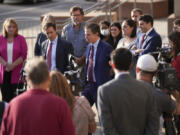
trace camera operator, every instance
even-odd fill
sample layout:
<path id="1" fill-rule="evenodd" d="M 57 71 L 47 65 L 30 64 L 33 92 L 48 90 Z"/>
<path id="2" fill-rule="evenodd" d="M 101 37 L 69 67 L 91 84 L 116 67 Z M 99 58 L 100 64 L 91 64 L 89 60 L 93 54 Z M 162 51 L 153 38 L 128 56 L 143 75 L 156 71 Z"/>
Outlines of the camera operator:
<path id="1" fill-rule="evenodd" d="M 177 74 L 177 79 L 180 80 L 180 32 L 176 31 L 175 31 L 171 33 L 170 33 L 168 37 L 169 39 L 169 43 L 172 49 L 171 54 L 172 59 L 171 64 L 176 70 Z M 178 135 L 180 135 L 180 116 L 175 116 L 175 121 L 176 127 L 178 131 Z"/>
<path id="2" fill-rule="evenodd" d="M 177 99 L 176 102 L 172 100 L 170 96 L 163 91 L 162 91 L 154 86 L 153 87 L 152 79 L 153 81 L 153 76 L 155 75 L 158 68 L 158 64 L 154 58 L 154 57 L 149 54 L 146 54 L 142 56 L 138 59 L 136 70 L 137 76 L 137 80 L 140 80 L 144 82 L 144 83 L 148 83 L 152 86 L 152 90 L 156 100 L 157 106 L 157 110 L 159 114 L 159 118 L 163 113 L 174 114 L 180 114 L 180 103 L 179 92 L 175 91 L 172 93 L 175 98 Z M 160 130 L 161 132 L 161 129 Z"/>

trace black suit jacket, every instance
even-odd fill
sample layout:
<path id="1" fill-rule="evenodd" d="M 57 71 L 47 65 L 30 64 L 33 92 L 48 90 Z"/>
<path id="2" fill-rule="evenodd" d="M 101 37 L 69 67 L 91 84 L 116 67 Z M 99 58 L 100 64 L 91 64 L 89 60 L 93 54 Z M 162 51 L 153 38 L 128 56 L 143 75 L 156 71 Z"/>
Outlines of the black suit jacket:
<path id="1" fill-rule="evenodd" d="M 69 54 L 72 54 L 73 53 L 73 49 L 72 44 L 62 39 L 61 38 L 59 34 L 58 33 L 58 38 L 56 52 L 56 66 L 57 70 L 61 72 L 62 73 L 67 70 L 67 67 L 69 63 L 68 58 Z M 46 60 L 47 48 L 48 50 L 49 39 L 45 40 L 42 44 L 42 54 Z"/>

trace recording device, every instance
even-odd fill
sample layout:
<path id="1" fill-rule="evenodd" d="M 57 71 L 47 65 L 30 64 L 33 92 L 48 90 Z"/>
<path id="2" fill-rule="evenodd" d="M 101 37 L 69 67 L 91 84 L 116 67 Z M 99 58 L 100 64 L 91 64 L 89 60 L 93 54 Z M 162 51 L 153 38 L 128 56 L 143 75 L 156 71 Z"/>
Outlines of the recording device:
<path id="1" fill-rule="evenodd" d="M 24 70 L 24 65 L 20 73 L 20 77 L 18 81 L 18 85 L 16 90 L 16 94 L 17 96 L 26 91 L 27 89 L 27 83 L 25 77 L 26 79 L 26 74 Z"/>
<path id="2" fill-rule="evenodd" d="M 68 80 L 69 81 L 72 92 L 74 95 L 79 95 L 79 92 L 83 90 L 84 86 L 84 82 L 81 78 L 82 67 L 78 67 L 77 63 L 75 62 L 75 58 L 71 53 L 69 56 L 69 62 L 68 71 L 65 71 L 64 74 L 65 76 Z"/>
<path id="3" fill-rule="evenodd" d="M 170 56 L 171 50 L 172 49 L 168 46 L 164 46 L 166 47 L 159 48 L 158 47 L 157 52 L 154 52 L 150 54 L 157 55 L 158 53 L 158 69 L 157 74 L 154 80 L 154 82 L 155 86 L 159 88 L 164 90 L 166 89 L 170 94 L 173 90 L 177 90 L 180 91 L 179 88 L 180 90 L 179 80 L 176 78 L 177 74 L 176 69 L 172 67 L 170 62 L 171 60 Z"/>
<path id="4" fill-rule="evenodd" d="M 158 69 L 157 74 L 153 81 L 154 81 L 155 86 L 163 90 L 168 90 L 168 92 L 169 96 L 172 92 L 172 91 L 177 90 L 180 92 L 180 88 L 179 84 L 180 82 L 178 82 L 176 69 L 172 67 L 170 62 L 171 62 L 170 54 L 171 52 L 171 48 L 167 44 L 162 47 L 163 48 L 159 48 L 158 47 L 157 52 L 150 53 L 154 56 L 154 55 L 157 56 L 158 54 L 158 59 L 157 57 L 158 63 Z M 163 113 L 164 122 L 165 132 L 166 135 L 176 135 L 175 127 L 173 122 L 173 118 L 172 114 L 167 113 Z"/>

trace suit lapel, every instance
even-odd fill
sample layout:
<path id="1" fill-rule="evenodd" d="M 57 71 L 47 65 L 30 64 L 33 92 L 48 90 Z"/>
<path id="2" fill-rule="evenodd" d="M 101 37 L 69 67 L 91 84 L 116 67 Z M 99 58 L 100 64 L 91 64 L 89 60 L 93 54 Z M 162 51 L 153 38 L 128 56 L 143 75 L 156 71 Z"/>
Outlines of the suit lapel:
<path id="1" fill-rule="evenodd" d="M 144 42 L 142 46 L 143 50 L 145 48 L 147 44 L 150 40 L 151 39 L 154 32 L 155 32 L 153 28 L 152 30 L 146 37 Z"/>
<path id="2" fill-rule="evenodd" d="M 100 40 L 98 44 L 96 53 L 95 64 L 94 70 L 96 70 L 97 62 L 102 49 L 100 48 L 102 47 L 101 44 L 102 41 Z"/>

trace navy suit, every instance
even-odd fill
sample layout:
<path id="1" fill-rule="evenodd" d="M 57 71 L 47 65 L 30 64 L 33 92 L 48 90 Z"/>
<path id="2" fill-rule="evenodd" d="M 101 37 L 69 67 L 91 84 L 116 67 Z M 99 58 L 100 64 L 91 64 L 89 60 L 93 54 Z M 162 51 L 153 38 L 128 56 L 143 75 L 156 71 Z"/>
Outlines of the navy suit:
<path id="1" fill-rule="evenodd" d="M 137 49 L 144 49 L 139 55 L 139 56 L 145 54 L 156 51 L 158 46 L 160 48 L 162 44 L 162 41 L 160 36 L 154 29 L 154 27 L 151 32 L 147 35 L 146 36 L 146 37 L 142 45 L 142 48 L 140 48 L 141 43 L 143 35 L 138 37 L 137 42 Z"/>
<path id="2" fill-rule="evenodd" d="M 96 104 L 97 98 L 97 90 L 98 86 L 99 86 L 110 80 L 110 68 L 111 68 L 109 64 L 110 56 L 111 51 L 112 53 L 113 48 L 107 43 L 101 40 L 100 40 L 98 44 L 96 53 L 95 62 L 94 73 L 96 82 L 92 83 L 88 82 L 88 80 L 87 83 L 86 87 L 82 93 L 82 95 L 83 95 L 87 98 L 91 105 L 95 104 L 93 103 L 95 102 Z M 85 73 L 86 81 L 87 79 L 88 69 L 89 58 L 90 52 L 90 45 L 87 46 L 86 55 L 86 62 Z"/>
<path id="3" fill-rule="evenodd" d="M 73 49 L 72 44 L 62 39 L 61 38 L 59 34 L 58 37 L 56 52 L 56 67 L 58 70 L 59 71 L 62 73 L 67 70 L 67 66 L 69 65 L 68 57 L 70 53 L 73 53 Z M 47 48 L 48 50 L 49 39 L 45 40 L 42 44 L 42 54 L 46 60 Z"/>

